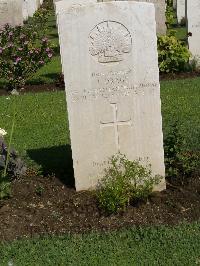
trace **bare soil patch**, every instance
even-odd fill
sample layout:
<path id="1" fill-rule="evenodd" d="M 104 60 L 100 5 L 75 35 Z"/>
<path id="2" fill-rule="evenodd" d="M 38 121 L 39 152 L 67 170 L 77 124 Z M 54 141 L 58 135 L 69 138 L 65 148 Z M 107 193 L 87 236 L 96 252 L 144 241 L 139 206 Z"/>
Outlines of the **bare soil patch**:
<path id="1" fill-rule="evenodd" d="M 53 84 L 46 84 L 30 85 L 26 85 L 23 89 L 19 91 L 21 95 L 29 92 L 34 93 L 45 92 L 51 92 L 55 91 L 64 90 L 64 83 L 63 85 L 59 84 L 55 84 L 51 83 Z M 6 96 L 10 95 L 10 92 L 5 89 L 0 89 L 0 96 Z"/>
<path id="2" fill-rule="evenodd" d="M 164 74 L 160 74 L 160 80 L 169 80 L 184 79 L 193 78 L 200 77 L 200 71 L 196 70 L 198 71 L 188 72 L 172 73 Z"/>
<path id="3" fill-rule="evenodd" d="M 59 235 L 65 233 L 84 233 L 90 231 L 104 231 L 115 230 L 124 227 L 154 225 L 176 225 L 183 222 L 187 222 L 200 221 L 200 178 L 195 178 L 191 179 L 190 183 L 184 186 L 167 185 L 167 190 L 160 193 L 155 193 L 149 198 L 147 202 L 140 202 L 134 203 L 124 212 L 114 215 L 108 216 L 100 211 L 94 194 L 88 191 L 77 192 L 72 188 L 68 187 L 55 177 L 27 177 L 19 180 L 12 181 L 12 197 L 8 199 L 0 201 L 0 241 L 7 241 L 24 237 L 28 237 L 51 234 Z"/>

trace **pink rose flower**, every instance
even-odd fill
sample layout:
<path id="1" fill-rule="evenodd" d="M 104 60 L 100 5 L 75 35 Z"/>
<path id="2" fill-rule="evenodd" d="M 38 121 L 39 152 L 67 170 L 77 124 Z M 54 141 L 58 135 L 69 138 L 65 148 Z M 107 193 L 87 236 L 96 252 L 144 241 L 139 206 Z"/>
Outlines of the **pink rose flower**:
<path id="1" fill-rule="evenodd" d="M 17 57 L 15 63 L 16 64 L 22 60 L 22 58 L 21 57 Z"/>

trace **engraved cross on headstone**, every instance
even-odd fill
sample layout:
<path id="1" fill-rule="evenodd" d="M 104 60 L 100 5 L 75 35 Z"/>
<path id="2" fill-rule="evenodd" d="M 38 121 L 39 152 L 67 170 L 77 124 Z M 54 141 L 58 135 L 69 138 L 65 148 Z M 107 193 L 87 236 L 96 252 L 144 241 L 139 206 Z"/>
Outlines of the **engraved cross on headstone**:
<path id="1" fill-rule="evenodd" d="M 120 147 L 119 132 L 119 126 L 130 126 L 132 125 L 131 120 L 132 119 L 119 121 L 118 118 L 118 112 L 117 103 L 111 103 L 111 106 L 113 110 L 113 121 L 109 122 L 104 122 L 100 121 L 100 126 L 101 128 L 110 127 L 114 127 L 115 135 L 115 140 L 116 146 L 118 151 L 120 151 Z"/>

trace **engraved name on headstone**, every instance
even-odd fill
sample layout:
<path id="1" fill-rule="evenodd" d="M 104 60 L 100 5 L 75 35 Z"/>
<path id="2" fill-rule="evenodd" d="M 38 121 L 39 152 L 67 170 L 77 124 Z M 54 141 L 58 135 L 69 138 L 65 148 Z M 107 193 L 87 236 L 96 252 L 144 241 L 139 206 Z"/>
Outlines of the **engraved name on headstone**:
<path id="1" fill-rule="evenodd" d="M 131 160 L 141 158 L 144 165 L 151 163 L 153 174 L 165 176 L 160 95 L 155 16 L 154 4 L 133 2 L 112 2 L 82 5 L 76 4 L 69 7 L 65 1 L 56 2 L 56 9 L 61 49 L 61 54 L 66 86 L 66 93 L 75 179 L 76 190 L 94 188 L 101 177 L 110 157 L 118 152 L 124 154 Z M 165 189 L 165 182 L 163 177 L 162 183 L 155 189 L 160 190 Z"/>

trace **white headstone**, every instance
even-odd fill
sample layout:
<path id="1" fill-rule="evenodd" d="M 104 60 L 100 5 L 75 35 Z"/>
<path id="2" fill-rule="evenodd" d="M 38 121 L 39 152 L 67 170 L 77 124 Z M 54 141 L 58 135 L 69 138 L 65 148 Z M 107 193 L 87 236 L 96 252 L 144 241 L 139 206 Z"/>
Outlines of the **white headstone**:
<path id="1" fill-rule="evenodd" d="M 165 25 L 166 19 L 165 13 L 166 9 L 166 5 L 165 0 L 134 0 L 132 1 L 142 2 L 153 3 L 155 6 L 156 21 L 157 29 L 157 34 L 161 35 L 165 35 L 166 33 L 166 23 Z M 113 0 L 98 0 L 98 2 L 106 2 L 111 1 Z M 115 0 L 113 1 L 117 1 L 119 0 Z M 130 1 L 132 0 L 128 0 Z"/>
<path id="2" fill-rule="evenodd" d="M 64 0 L 55 4 L 58 18 L 58 27 L 60 38 L 62 60 L 65 79 L 68 111 L 76 189 L 83 190 L 95 187 L 105 168 L 109 157 L 120 151 L 131 160 L 142 158 L 144 164 L 151 163 L 153 174 L 165 175 L 160 94 L 155 15 L 155 10 L 153 4 L 131 2 L 112 2 L 83 5 L 79 4 L 69 7 Z M 163 177 L 162 183 L 155 189 L 161 190 L 165 188 L 165 182 Z"/>
<path id="3" fill-rule="evenodd" d="M 197 59 L 198 63 L 199 66 L 200 64 L 200 0 L 190 0 L 188 1 L 187 2 L 187 18 L 188 32 L 191 33 L 189 37 L 188 38 L 189 49 L 193 56 L 194 57 Z"/>
<path id="4" fill-rule="evenodd" d="M 0 0 L 0 27 L 4 26 L 5 24 L 9 24 L 12 26 L 16 26 L 21 25 L 23 24 L 22 5 L 22 0 Z"/>
<path id="5" fill-rule="evenodd" d="M 185 1 L 187 0 L 177 0 L 177 19 L 179 24 L 182 20 L 183 19 L 186 17 L 186 8 Z"/>

